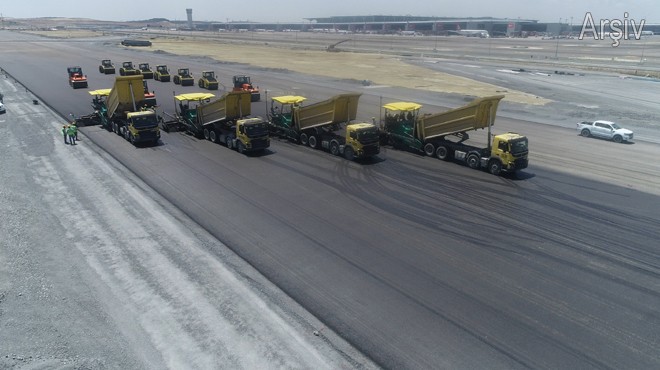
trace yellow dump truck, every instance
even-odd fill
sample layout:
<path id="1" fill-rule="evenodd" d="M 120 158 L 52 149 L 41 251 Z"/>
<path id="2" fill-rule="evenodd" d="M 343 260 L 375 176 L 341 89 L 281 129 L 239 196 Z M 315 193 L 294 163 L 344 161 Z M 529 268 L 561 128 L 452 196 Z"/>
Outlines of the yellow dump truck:
<path id="1" fill-rule="evenodd" d="M 390 145 L 395 148 L 417 151 L 444 160 L 452 159 L 466 163 L 470 168 L 485 168 L 496 175 L 503 171 L 512 172 L 528 167 L 528 138 L 516 133 L 506 133 L 493 136 L 490 142 L 492 128 L 499 103 L 504 96 L 498 95 L 477 99 L 462 107 L 440 113 L 420 115 L 421 104 L 410 102 L 395 102 L 384 105 L 386 115 L 382 121 L 381 143 Z M 487 128 L 489 140 L 486 148 L 472 146 L 463 143 L 470 138 L 468 132 Z"/>
<path id="2" fill-rule="evenodd" d="M 99 124 L 108 130 L 116 133 L 132 143 L 149 143 L 157 145 L 160 138 L 159 118 L 155 110 L 145 107 L 145 97 L 143 79 L 141 75 L 118 76 L 112 89 L 101 89 L 88 92 L 94 97 L 92 103 L 95 110 L 93 114 L 81 117 L 77 119 L 81 126 L 93 124 Z"/>
<path id="3" fill-rule="evenodd" d="M 262 151 L 270 146 L 270 141 L 267 121 L 259 117 L 247 118 L 251 113 L 251 96 L 249 92 L 228 92 L 212 102 L 211 100 L 215 95 L 207 93 L 198 93 L 184 94 L 175 96 L 177 110 L 175 122 L 163 123 L 168 130 L 174 129 L 184 130 L 198 137 L 202 137 L 213 142 L 225 144 L 228 148 L 236 150 L 241 153 Z"/>
<path id="4" fill-rule="evenodd" d="M 356 118 L 359 97 L 362 95 L 358 93 L 347 93 L 337 95 L 327 100 L 307 106 L 303 106 L 305 98 L 301 96 L 278 96 L 272 98 L 271 103 L 269 121 L 271 134 L 290 139 L 304 145 L 308 145 L 313 148 L 326 150 L 335 155 L 340 155 L 350 160 L 369 157 L 377 155 L 380 151 L 378 127 L 370 123 L 349 123 Z"/>

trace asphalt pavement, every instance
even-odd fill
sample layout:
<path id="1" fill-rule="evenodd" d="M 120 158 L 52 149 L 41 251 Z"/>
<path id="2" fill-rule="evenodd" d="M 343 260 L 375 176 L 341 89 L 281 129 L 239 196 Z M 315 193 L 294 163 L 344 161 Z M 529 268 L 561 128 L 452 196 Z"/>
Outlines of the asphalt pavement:
<path id="1" fill-rule="evenodd" d="M 81 133 L 75 145 L 65 144 L 60 131 L 65 121 L 21 85 L 2 74 L 0 84 L 8 112 L 0 116 L 0 209 L 0 344 L 0 368 L 59 369 L 171 369 L 340 368 L 377 368 L 374 364 L 329 329 L 198 225 Z"/>
<path id="2" fill-rule="evenodd" d="M 121 164 L 143 185 L 137 187 L 174 206 L 170 210 L 190 219 L 186 225 L 198 225 L 210 234 L 208 243 L 222 242 L 335 333 L 385 368 L 657 368 L 660 364 L 657 334 L 660 321 L 660 260 L 656 244 L 660 237 L 658 145 L 643 140 L 629 145 L 579 137 L 574 129 L 522 120 L 500 115 L 495 128 L 520 132 L 530 137 L 530 167 L 515 177 L 496 177 L 461 165 L 385 148 L 376 160 L 359 164 L 278 139 L 264 156 L 244 156 L 218 145 L 180 133 L 163 134 L 159 147 L 137 149 L 118 136 L 97 127 L 83 128 L 85 138 L 99 147 L 97 160 L 114 169 Z M 219 65 L 205 59 L 188 59 L 124 49 L 92 40 L 52 42 L 26 36 L 24 42 L 9 43 L 15 52 L 0 55 L 0 65 L 63 116 L 89 113 L 90 96 L 83 90 L 72 91 L 66 83 L 65 66 L 80 64 L 90 77 L 90 89 L 108 87 L 112 77 L 95 74 L 96 63 L 104 58 L 142 60 L 203 69 L 210 64 L 220 73 L 249 72 L 272 92 L 301 91 L 312 100 L 359 88 L 354 83 L 277 71 L 263 71 L 240 65 Z M 116 245 L 117 252 L 139 257 L 134 269 L 151 271 L 149 285 L 169 287 L 172 265 L 152 262 L 141 248 L 159 249 L 150 239 L 167 240 L 170 236 L 143 235 L 142 224 L 159 223 L 146 216 L 153 209 L 150 199 L 141 200 L 137 210 L 130 211 L 132 186 L 126 192 L 112 191 L 103 208 L 94 202 L 95 186 L 76 187 L 85 199 L 82 203 L 107 220 L 99 230 Z M 215 290 L 206 290 L 204 279 L 191 278 L 187 287 L 200 295 L 162 295 L 167 307 L 182 307 L 172 322 L 185 327 L 197 316 L 188 303 L 202 297 L 216 315 L 226 314 Z M 390 87 L 364 90 L 360 108 L 367 117 L 378 111 L 382 96 L 415 97 L 422 93 Z M 12 142 L 4 146 L 15 173 L 26 167 L 25 158 L 43 147 Z M 179 257 L 176 272 L 186 275 L 207 274 L 210 268 Z M 175 85 L 152 82 L 165 111 Z M 196 252 L 212 261 L 222 260 L 222 251 L 204 243 Z M 119 202 L 133 218 L 114 226 L 112 209 Z M 216 325 L 219 318 L 211 314 L 191 324 L 204 327 Z M 166 327 L 154 323 L 150 346 L 165 334 Z M 118 301 L 116 306 L 142 310 L 142 301 Z M 103 291 L 113 286 L 102 278 L 89 291 Z M 112 330 L 120 318 L 116 316 L 98 331 Z M 126 290 L 132 291 L 134 276 L 123 275 Z M 258 102 L 253 110 L 262 115 L 266 106 Z M 98 181 L 116 170 L 91 175 Z M 162 348 L 155 348 L 153 357 L 163 359 Z M 127 245 L 139 241 L 140 251 L 133 251 Z M 140 221 L 141 228 L 129 228 L 130 220 Z M 474 142 L 484 142 L 483 132 L 475 134 Z M 60 138 L 51 131 L 51 141 L 54 146 Z M 183 348 L 164 352 L 176 357 Z M 138 314 L 126 316 L 125 320 L 140 320 Z M 107 364 L 122 363 L 108 356 Z M 80 263 L 93 271 L 94 263 Z M 141 359 L 127 359 L 129 367 Z M 14 241 L 24 240 L 18 232 Z M 428 109 L 443 109 L 429 104 Z"/>

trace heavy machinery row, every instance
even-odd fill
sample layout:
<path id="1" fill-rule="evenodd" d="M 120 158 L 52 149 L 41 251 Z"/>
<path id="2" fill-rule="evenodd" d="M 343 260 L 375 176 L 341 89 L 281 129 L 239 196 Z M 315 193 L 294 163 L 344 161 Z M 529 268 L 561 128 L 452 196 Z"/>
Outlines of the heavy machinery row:
<path id="1" fill-rule="evenodd" d="M 162 82 L 169 82 L 171 79 L 175 84 L 183 86 L 194 86 L 195 80 L 189 68 L 178 68 L 176 74 L 171 76 L 170 71 L 167 65 L 157 65 L 153 71 L 148 63 L 139 63 L 136 68 L 131 60 L 122 63 L 118 73 L 122 76 L 137 75 L 142 75 L 144 79 L 152 79 Z M 250 92 L 252 101 L 260 101 L 260 90 L 252 84 L 250 76 L 240 75 L 236 75 L 232 77 L 233 91 L 246 91 Z M 218 90 L 220 84 L 216 76 L 214 71 L 203 71 L 201 76 L 197 81 L 198 87 L 210 90 Z M 111 60 L 107 59 L 102 61 L 98 71 L 103 74 L 116 74 L 116 68 Z"/>
<path id="2" fill-rule="evenodd" d="M 155 98 L 146 88 L 145 73 L 135 73 L 124 63 L 112 89 L 90 91 L 94 113 L 77 119 L 79 125 L 99 125 L 122 136 L 134 144 L 143 143 L 158 144 L 161 129 L 167 132 L 180 131 L 224 145 L 241 153 L 261 152 L 270 146 L 270 138 L 275 136 L 352 160 L 369 158 L 379 154 L 381 145 L 388 145 L 392 148 L 411 151 L 444 160 L 452 160 L 464 163 L 471 168 L 484 169 L 495 175 L 505 172 L 515 172 L 528 166 L 528 138 L 512 132 L 491 136 L 491 130 L 502 95 L 479 98 L 462 107 L 434 114 L 420 114 L 421 104 L 409 102 L 393 102 L 384 105 L 385 113 L 378 125 L 374 122 L 355 122 L 361 93 L 344 93 L 310 105 L 303 104 L 307 98 L 300 96 L 275 96 L 270 99 L 267 119 L 251 116 L 253 93 L 242 89 L 227 92 L 217 98 L 211 92 L 175 95 L 175 113 L 166 120 L 157 114 Z M 468 133 L 480 129 L 488 129 L 487 147 L 467 145 Z M 158 66 L 153 78 L 159 73 Z"/>

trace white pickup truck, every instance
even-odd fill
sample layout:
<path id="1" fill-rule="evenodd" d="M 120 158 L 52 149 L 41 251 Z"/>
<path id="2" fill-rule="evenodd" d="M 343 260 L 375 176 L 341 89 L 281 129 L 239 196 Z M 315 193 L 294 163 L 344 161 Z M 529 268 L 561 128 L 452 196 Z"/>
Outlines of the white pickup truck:
<path id="1" fill-rule="evenodd" d="M 595 137 L 613 140 L 615 142 L 619 143 L 632 141 L 633 137 L 633 133 L 631 130 L 623 128 L 614 122 L 602 120 L 592 121 L 585 121 L 577 123 L 577 129 L 582 137 Z"/>

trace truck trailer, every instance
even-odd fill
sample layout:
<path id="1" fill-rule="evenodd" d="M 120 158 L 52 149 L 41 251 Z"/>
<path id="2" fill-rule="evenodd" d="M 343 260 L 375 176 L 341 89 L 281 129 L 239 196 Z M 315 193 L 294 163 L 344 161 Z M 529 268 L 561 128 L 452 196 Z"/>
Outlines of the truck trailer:
<path id="1" fill-rule="evenodd" d="M 108 130 L 117 133 L 135 145 L 139 143 L 150 143 L 156 146 L 160 138 L 159 119 L 155 109 L 144 107 L 145 94 L 144 90 L 143 79 L 141 75 L 118 76 L 112 89 L 101 89 L 88 92 L 93 96 L 92 105 L 95 113 L 76 119 L 76 123 L 82 126 L 99 124 Z"/>
<path id="2" fill-rule="evenodd" d="M 271 133 L 311 147 L 317 149 L 323 149 L 335 155 L 341 155 L 350 160 L 372 157 L 378 154 L 380 150 L 378 128 L 370 123 L 349 123 L 356 118 L 359 97 L 362 95 L 358 93 L 348 93 L 335 96 L 327 100 L 307 106 L 303 106 L 304 96 L 278 96 L 272 98 L 271 103 L 269 122 Z"/>
<path id="3" fill-rule="evenodd" d="M 231 149 L 236 149 L 239 153 L 256 152 L 261 152 L 270 146 L 269 130 L 267 121 L 259 117 L 247 118 L 251 113 L 251 98 L 249 92 L 229 92 L 214 101 L 209 100 L 215 95 L 207 93 L 198 93 L 184 94 L 175 96 L 177 109 L 175 122 L 166 123 L 168 130 L 174 128 L 178 130 L 184 130 L 197 137 L 201 137 L 216 143 L 222 143 Z"/>
<path id="4" fill-rule="evenodd" d="M 495 176 L 503 172 L 513 172 L 528 167 L 528 139 L 524 136 L 511 132 L 493 136 L 490 131 L 494 122 L 499 102 L 504 96 L 498 95 L 477 99 L 462 107 L 440 113 L 420 115 L 421 104 L 410 102 L 395 102 L 384 105 L 385 116 L 381 124 L 381 143 L 390 145 L 395 148 L 415 151 L 444 160 L 452 159 L 466 163 L 470 168 L 485 168 Z M 463 143 L 470 138 L 468 132 L 487 128 L 489 140 L 486 148 L 468 145 Z"/>

